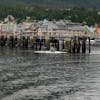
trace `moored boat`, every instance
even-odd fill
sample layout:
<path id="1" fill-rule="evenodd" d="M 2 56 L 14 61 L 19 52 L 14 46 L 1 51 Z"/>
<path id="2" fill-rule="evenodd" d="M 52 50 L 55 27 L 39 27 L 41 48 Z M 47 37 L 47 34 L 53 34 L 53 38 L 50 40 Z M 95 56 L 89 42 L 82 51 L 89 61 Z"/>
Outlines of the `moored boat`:
<path id="1" fill-rule="evenodd" d="M 53 54 L 62 54 L 63 52 L 63 54 L 68 52 L 57 51 L 53 51 L 49 50 L 47 51 L 34 51 L 34 53 L 40 53 Z"/>

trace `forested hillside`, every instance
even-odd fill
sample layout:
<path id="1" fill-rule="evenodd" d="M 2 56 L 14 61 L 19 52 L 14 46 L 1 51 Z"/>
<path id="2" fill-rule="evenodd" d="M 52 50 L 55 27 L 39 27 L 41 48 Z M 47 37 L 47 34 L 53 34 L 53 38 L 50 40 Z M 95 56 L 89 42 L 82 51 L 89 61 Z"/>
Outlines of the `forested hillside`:
<path id="1" fill-rule="evenodd" d="M 2 21 L 9 15 L 10 15 L 14 16 L 16 20 L 18 23 L 24 21 L 25 21 L 26 17 L 29 17 L 31 22 L 33 21 L 31 20 L 41 20 L 45 19 L 52 20 L 70 20 L 74 22 L 79 22 L 83 23 L 84 22 L 90 25 L 94 25 L 95 23 L 100 24 L 100 10 L 96 9 L 79 8 L 75 7 L 76 8 L 60 9 L 50 9 L 52 8 L 47 9 L 42 7 L 34 6 L 27 6 L 23 5 L 17 6 L 8 6 L 0 5 L 0 20 Z"/>
<path id="2" fill-rule="evenodd" d="M 20 4 L 31 5 L 37 5 L 47 7 L 58 7 L 56 8 L 61 7 L 63 8 L 64 6 L 64 8 L 67 7 L 88 7 L 86 8 L 90 7 L 95 8 L 95 7 L 100 8 L 100 0 L 0 0 L 0 4 L 4 4 L 9 5 L 7 4 L 12 5 Z"/>

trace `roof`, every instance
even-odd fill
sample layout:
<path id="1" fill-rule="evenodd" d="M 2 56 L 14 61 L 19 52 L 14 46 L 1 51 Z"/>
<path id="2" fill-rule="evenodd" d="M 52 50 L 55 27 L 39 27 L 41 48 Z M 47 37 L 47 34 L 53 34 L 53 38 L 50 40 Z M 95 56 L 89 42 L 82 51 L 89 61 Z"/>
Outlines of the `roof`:
<path id="1" fill-rule="evenodd" d="M 84 31 L 84 27 L 82 26 L 71 26 L 67 28 L 70 30 L 79 31 Z"/>
<path id="2" fill-rule="evenodd" d="M 100 28 L 100 26 L 95 26 L 95 28 Z"/>
<path id="3" fill-rule="evenodd" d="M 100 28 L 96 28 L 95 31 L 97 34 L 98 35 L 100 35 Z"/>
<path id="4" fill-rule="evenodd" d="M 97 28 L 91 27 L 90 27 L 86 25 L 86 26 L 83 27 L 86 28 L 91 32 L 95 32 L 95 29 Z"/>
<path id="5" fill-rule="evenodd" d="M 96 32 L 97 35 L 100 35 L 100 26 L 96 26 L 94 32 Z"/>

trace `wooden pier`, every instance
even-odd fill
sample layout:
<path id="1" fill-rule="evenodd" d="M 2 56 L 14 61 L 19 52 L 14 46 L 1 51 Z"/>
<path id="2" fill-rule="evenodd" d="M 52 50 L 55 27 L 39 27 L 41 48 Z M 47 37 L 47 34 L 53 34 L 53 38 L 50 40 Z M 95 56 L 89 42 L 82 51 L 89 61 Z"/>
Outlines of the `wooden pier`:
<path id="1" fill-rule="evenodd" d="M 4 47 L 8 46 L 6 47 L 17 48 L 32 48 L 34 50 L 50 50 L 52 47 L 56 49 L 54 50 L 60 51 L 64 51 L 72 53 L 86 53 L 88 51 L 89 54 L 91 51 L 90 37 L 88 37 L 82 36 L 84 37 L 75 36 L 71 37 L 67 40 L 63 38 L 50 37 L 48 38 L 41 37 L 41 38 L 37 36 L 23 36 L 17 37 L 19 36 L 13 36 L 13 35 L 8 37 L 8 36 L 1 35 L 0 38 L 0 47 Z M 88 40 L 88 45 L 87 45 L 86 41 L 87 43 L 87 38 Z"/>

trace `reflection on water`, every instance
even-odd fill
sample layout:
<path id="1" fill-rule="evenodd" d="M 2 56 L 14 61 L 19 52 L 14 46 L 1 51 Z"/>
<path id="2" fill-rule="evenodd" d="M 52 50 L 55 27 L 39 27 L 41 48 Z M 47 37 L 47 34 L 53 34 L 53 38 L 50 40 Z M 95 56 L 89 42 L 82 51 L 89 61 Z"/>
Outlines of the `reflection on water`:
<path id="1" fill-rule="evenodd" d="M 33 50 L 14 50 L 8 49 L 2 48 L 4 49 L 0 49 L 0 100 L 99 100 L 100 96 L 100 56 L 99 49 L 95 49 L 94 50 L 91 54 L 80 54 L 75 55 L 67 54 L 34 54 Z M 96 54 L 96 50 L 99 52 Z"/>

